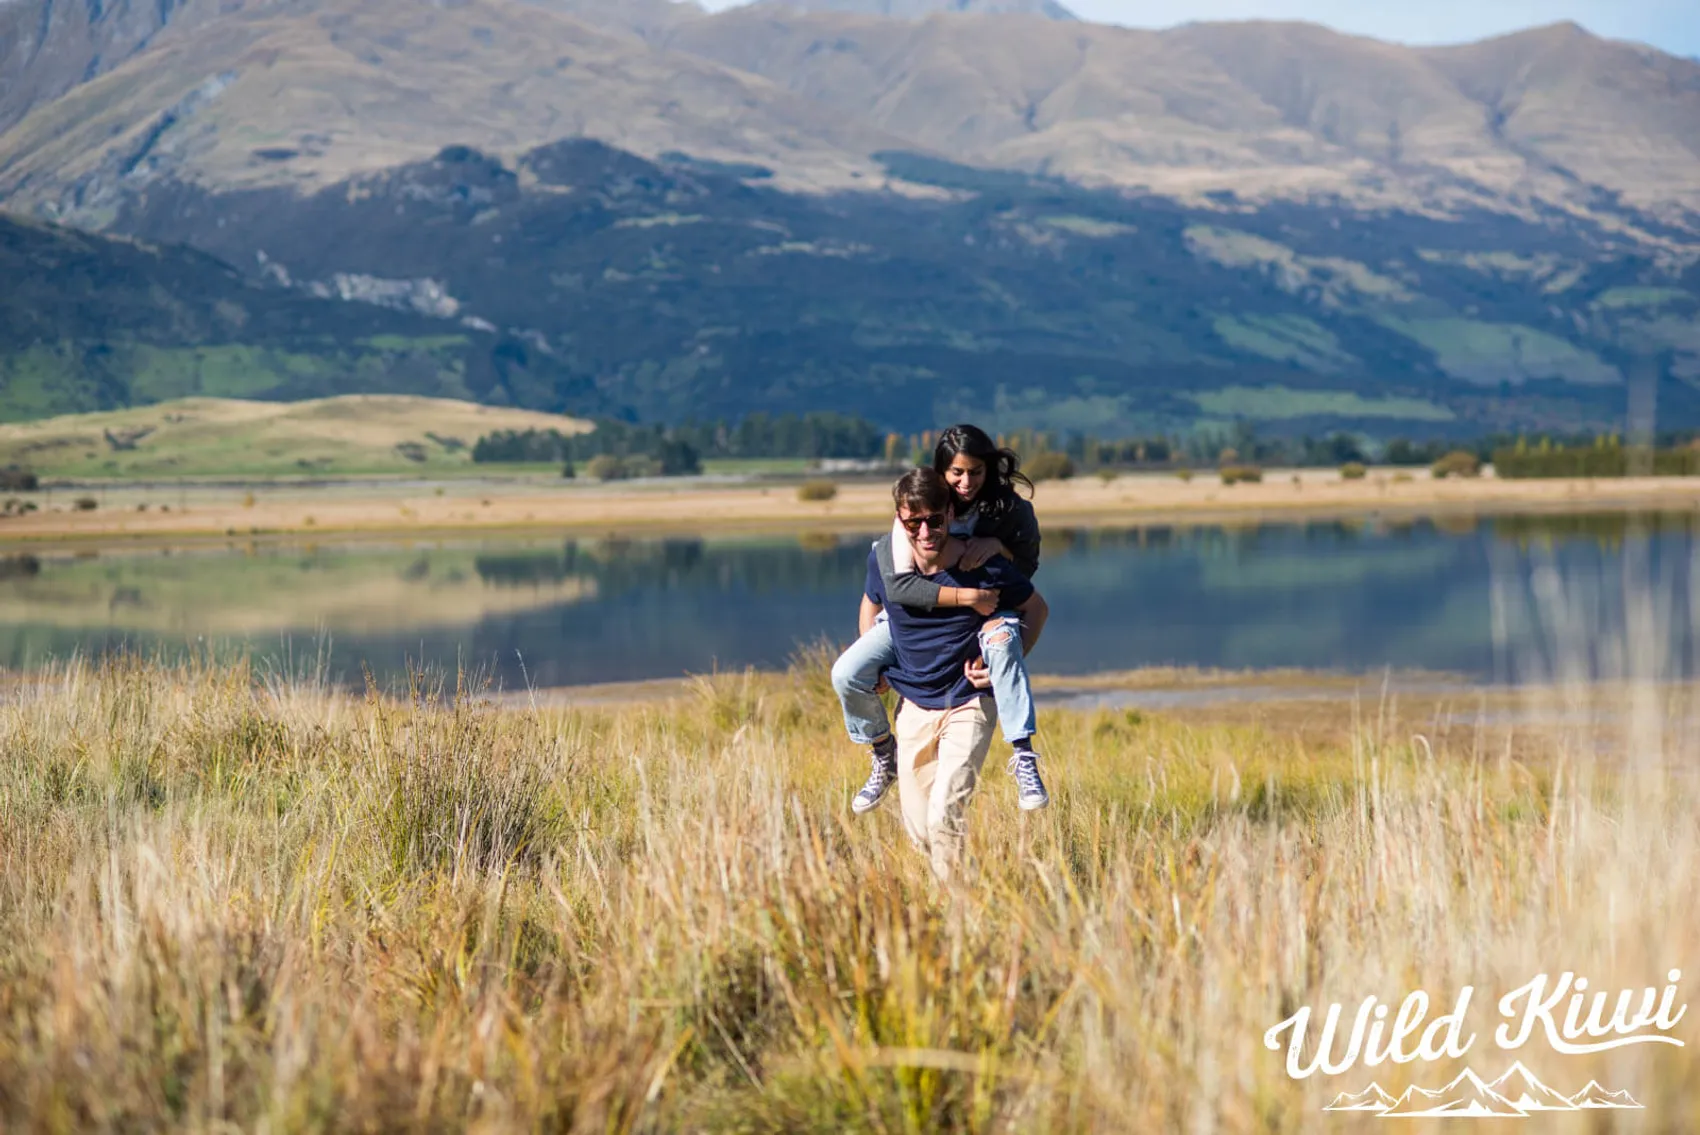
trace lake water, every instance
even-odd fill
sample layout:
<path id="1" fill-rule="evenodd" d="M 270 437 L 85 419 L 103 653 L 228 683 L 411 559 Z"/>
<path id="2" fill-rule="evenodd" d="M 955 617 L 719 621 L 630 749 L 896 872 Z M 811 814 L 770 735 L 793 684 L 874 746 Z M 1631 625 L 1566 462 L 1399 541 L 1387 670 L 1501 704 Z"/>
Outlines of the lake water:
<path id="1" fill-rule="evenodd" d="M 196 550 L 105 551 L 72 555 L 0 555 L 0 664 L 17 669 L 75 651 L 183 649 L 188 644 L 247 649 L 270 666 L 323 658 L 333 679 L 358 684 L 366 671 L 390 687 L 413 665 L 480 670 L 508 689 L 675 676 L 714 669 L 781 668 L 801 643 L 851 637 L 870 535 L 797 538 L 544 539 L 356 544 L 265 544 Z M 1162 664 L 1233 668 L 1299 667 L 1365 673 L 1388 667 L 1451 671 L 1480 681 L 1516 682 L 1555 676 L 1687 676 L 1700 672 L 1700 527 L 1694 513 L 1393 522 L 1376 520 L 1047 532 L 1039 583 L 1054 612 L 1033 664 L 1036 672 L 1078 674 Z"/>

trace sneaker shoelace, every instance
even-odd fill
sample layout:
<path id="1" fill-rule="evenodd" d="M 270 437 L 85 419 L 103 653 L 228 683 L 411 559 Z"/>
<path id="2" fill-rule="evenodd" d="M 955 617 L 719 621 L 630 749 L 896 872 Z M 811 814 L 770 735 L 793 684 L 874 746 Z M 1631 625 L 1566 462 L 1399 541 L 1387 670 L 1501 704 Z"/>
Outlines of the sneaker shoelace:
<path id="1" fill-rule="evenodd" d="M 1040 789 L 1041 781 L 1038 773 L 1036 753 L 1014 752 L 1008 762 L 1007 769 L 1017 780 L 1019 789 L 1025 793 L 1035 792 Z"/>
<path id="2" fill-rule="evenodd" d="M 872 756 L 872 765 L 868 781 L 864 786 L 863 792 L 877 791 L 889 785 L 896 777 L 895 762 L 889 762 L 876 754 Z"/>

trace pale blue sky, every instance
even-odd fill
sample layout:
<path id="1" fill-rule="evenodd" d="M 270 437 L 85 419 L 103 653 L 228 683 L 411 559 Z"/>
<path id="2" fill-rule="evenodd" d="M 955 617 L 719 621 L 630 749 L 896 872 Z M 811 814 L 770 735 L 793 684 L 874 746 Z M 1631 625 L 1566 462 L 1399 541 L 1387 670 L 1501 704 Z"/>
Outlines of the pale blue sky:
<path id="1" fill-rule="evenodd" d="M 1069 7 L 1085 19 L 1148 27 L 1163 27 L 1190 20 L 1305 19 L 1344 31 L 1407 43 L 1442 43 L 1468 41 L 1533 26 L 1571 19 L 1601 36 L 1642 41 L 1679 55 L 1700 55 L 1700 0 L 1321 0 L 1077 0 Z"/>
<path id="2" fill-rule="evenodd" d="M 1467 41 L 1539 25 L 1571 19 L 1599 35 L 1648 43 L 1674 54 L 1700 57 L 1700 0 L 1061 0 L 1084 19 L 1156 29 L 1194 20 L 1288 19 L 1314 21 L 1342 31 L 1407 43 L 1446 43 Z M 729 0 L 707 0 L 706 6 L 717 9 L 729 6 Z"/>

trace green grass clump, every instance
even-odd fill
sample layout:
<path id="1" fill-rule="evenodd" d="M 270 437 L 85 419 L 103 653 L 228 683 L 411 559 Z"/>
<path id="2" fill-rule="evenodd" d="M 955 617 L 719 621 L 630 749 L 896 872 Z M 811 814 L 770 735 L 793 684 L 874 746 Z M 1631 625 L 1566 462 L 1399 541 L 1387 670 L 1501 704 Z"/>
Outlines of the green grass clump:
<path id="1" fill-rule="evenodd" d="M 1137 710 L 1042 713 L 1052 809 L 1021 814 L 997 743 L 970 814 L 968 877 L 941 889 L 901 833 L 893 809 L 860 818 L 848 811 L 866 756 L 844 738 L 823 649 L 804 653 L 788 673 L 703 676 L 676 702 L 587 709 L 551 708 L 444 679 L 389 698 L 252 673 L 243 663 L 70 662 L 12 683 L 0 718 L 0 1127 L 34 1129 L 811 1130 L 881 1131 L 1310 1130 L 1336 1084 L 1289 1081 L 1258 1040 L 1294 1004 L 1422 989 L 1509 989 L 1561 956 L 1565 966 L 1654 984 L 1700 931 L 1692 778 L 1598 771 L 1556 752 L 1542 765 L 1479 748 L 1471 728 L 1430 738 L 1385 705 L 1318 739 L 1265 723 L 1191 723 Z M 1678 1068 L 1632 1052 L 1609 1067 L 1685 1130 L 1700 1098 Z M 1605 1066 L 1579 1058 L 1564 1069 L 1579 1083 Z"/>

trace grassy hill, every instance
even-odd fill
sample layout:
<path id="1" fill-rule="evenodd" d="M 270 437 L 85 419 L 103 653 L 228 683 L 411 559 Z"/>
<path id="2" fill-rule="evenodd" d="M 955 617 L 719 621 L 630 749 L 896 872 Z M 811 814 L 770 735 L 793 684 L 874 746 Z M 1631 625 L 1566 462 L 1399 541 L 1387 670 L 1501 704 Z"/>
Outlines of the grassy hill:
<path id="1" fill-rule="evenodd" d="M 0 421 L 29 419 L 197 396 L 290 400 L 353 393 L 404 393 L 557 409 L 573 384 L 555 373 L 552 360 L 492 329 L 411 309 L 407 296 L 434 294 L 428 281 L 377 282 L 380 303 L 346 303 L 327 287 L 318 295 L 239 274 L 226 263 L 188 248 L 116 239 L 0 215 Z"/>
<path id="2" fill-rule="evenodd" d="M 61 416 L 38 421 L 0 425 L 0 465 L 21 464 L 47 476 L 146 478 L 210 475 L 438 474 L 471 467 L 470 449 L 478 437 L 498 429 L 554 429 L 570 434 L 590 428 L 588 423 L 557 415 L 415 396 L 351 395 L 289 403 L 193 398 L 116 411 Z"/>

